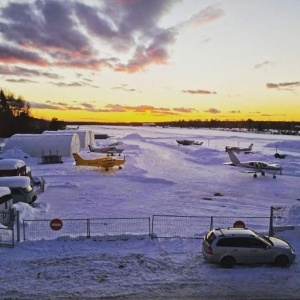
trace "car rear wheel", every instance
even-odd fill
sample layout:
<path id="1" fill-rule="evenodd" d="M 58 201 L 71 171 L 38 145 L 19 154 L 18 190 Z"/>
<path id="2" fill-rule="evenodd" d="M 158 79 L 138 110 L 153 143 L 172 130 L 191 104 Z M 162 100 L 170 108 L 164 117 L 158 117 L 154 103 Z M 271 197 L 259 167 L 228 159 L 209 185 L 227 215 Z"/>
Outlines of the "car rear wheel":
<path id="1" fill-rule="evenodd" d="M 289 261 L 288 257 L 284 255 L 281 255 L 277 257 L 275 261 L 275 265 L 278 267 L 287 267 L 289 265 Z"/>
<path id="2" fill-rule="evenodd" d="M 224 268 L 232 268 L 234 266 L 235 262 L 234 258 L 229 256 L 225 257 L 221 260 L 221 266 Z"/>

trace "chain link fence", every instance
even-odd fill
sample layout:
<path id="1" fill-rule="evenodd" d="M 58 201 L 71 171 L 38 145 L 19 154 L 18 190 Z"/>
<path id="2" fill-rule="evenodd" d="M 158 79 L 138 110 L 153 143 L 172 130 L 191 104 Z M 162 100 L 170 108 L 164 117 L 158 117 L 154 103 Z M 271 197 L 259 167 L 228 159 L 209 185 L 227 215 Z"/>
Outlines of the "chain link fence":
<path id="1" fill-rule="evenodd" d="M 272 235 L 280 231 L 290 229 L 294 229 L 294 227 L 300 226 L 300 204 L 297 203 L 297 204 L 289 206 L 272 206 L 271 209 L 270 217 L 271 221 L 270 228 Z"/>
<path id="2" fill-rule="evenodd" d="M 254 230 L 260 233 L 265 234 L 269 234 L 270 217 L 237 217 L 213 216 L 209 217 L 205 216 L 186 216 L 154 215 L 152 218 L 152 233 L 153 237 L 164 238 L 172 238 L 176 237 L 181 238 L 185 238 L 202 239 L 207 232 L 208 231 L 214 228 L 227 227 L 233 227 L 236 221 L 243 221 L 246 227 Z"/>
<path id="3" fill-rule="evenodd" d="M 12 210 L 8 212 L 0 212 L 0 246 L 3 247 L 14 247 L 15 241 L 14 219 L 14 210 Z"/>
<path id="4" fill-rule="evenodd" d="M 152 220 L 152 236 L 155 238 L 176 238 L 174 237 L 183 238 L 189 238 L 196 239 L 203 238 L 204 234 L 211 228 L 212 217 L 200 216 L 186 216 L 164 215 L 153 215 Z"/>
<path id="5" fill-rule="evenodd" d="M 188 216 L 166 215 L 153 215 L 152 217 L 138 218 L 101 218 L 50 220 L 24 220 L 20 224 L 19 212 L 15 210 L 8 221 L 8 215 L 0 214 L 2 221 L 0 225 L 0 246 L 14 246 L 16 241 L 27 240 L 33 241 L 42 240 L 65 239 L 81 239 L 90 238 L 102 240 L 125 240 L 131 237 L 172 238 L 179 238 L 202 239 L 207 232 L 213 228 L 226 227 L 233 227 L 236 221 L 242 221 L 246 227 L 266 235 L 274 235 L 280 231 L 293 228 L 300 225 L 300 204 L 296 204 L 292 206 L 271 206 L 270 217 L 248 217 L 226 216 Z M 6 222 L 6 226 L 2 224 Z"/>
<path id="6" fill-rule="evenodd" d="M 269 235 L 270 233 L 270 217 L 249 217 L 245 216 L 247 217 L 238 217 L 240 218 L 234 217 L 213 217 L 212 226 L 212 228 L 216 228 L 233 227 L 235 222 L 238 220 L 240 220 L 244 223 L 246 227 L 260 233 L 265 235 Z"/>
<path id="7" fill-rule="evenodd" d="M 202 239 L 207 232 L 212 228 L 225 227 L 233 227 L 236 221 L 241 220 L 245 223 L 246 227 L 253 229 L 264 234 L 269 234 L 270 217 L 218 217 L 196 216 L 155 215 L 150 218 L 101 218 L 81 219 L 27 220 L 23 220 L 22 232 L 23 234 L 23 240 L 30 240 L 75 239 L 79 239 L 90 238 L 102 240 L 125 240 L 131 237 L 143 237 L 147 236 L 153 238 L 179 238 Z"/>
<path id="8" fill-rule="evenodd" d="M 47 240 L 58 239 L 80 239 L 89 238 L 109 240 L 123 239 L 127 239 L 132 236 L 150 236 L 150 218 L 94 218 L 92 219 L 66 219 L 60 220 L 56 219 L 52 220 L 23 220 L 23 240 L 39 240 L 43 239 Z"/>

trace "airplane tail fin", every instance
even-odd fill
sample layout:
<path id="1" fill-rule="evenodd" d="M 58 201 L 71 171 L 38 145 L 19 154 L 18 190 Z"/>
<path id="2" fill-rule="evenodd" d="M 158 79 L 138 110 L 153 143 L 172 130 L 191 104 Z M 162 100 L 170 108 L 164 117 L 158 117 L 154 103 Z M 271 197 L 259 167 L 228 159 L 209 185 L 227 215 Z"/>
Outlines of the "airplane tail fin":
<path id="1" fill-rule="evenodd" d="M 252 142 L 249 147 L 250 150 L 252 150 L 253 144 Z"/>
<path id="2" fill-rule="evenodd" d="M 228 151 L 228 154 L 233 165 L 235 166 L 239 166 L 241 164 L 239 160 L 235 155 L 233 152 L 234 151 Z"/>
<path id="3" fill-rule="evenodd" d="M 82 157 L 77 153 L 72 153 L 73 156 L 75 161 L 76 165 L 79 165 L 83 163 L 84 161 Z"/>

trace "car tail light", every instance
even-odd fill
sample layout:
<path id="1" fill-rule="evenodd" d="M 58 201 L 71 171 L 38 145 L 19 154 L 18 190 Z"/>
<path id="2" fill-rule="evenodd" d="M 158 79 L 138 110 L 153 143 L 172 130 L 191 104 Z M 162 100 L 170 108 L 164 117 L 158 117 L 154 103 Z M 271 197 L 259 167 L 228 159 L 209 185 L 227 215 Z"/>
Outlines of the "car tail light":
<path id="1" fill-rule="evenodd" d="M 212 247 L 210 245 L 208 248 L 208 252 L 207 250 L 208 254 L 212 255 L 213 253 Z"/>

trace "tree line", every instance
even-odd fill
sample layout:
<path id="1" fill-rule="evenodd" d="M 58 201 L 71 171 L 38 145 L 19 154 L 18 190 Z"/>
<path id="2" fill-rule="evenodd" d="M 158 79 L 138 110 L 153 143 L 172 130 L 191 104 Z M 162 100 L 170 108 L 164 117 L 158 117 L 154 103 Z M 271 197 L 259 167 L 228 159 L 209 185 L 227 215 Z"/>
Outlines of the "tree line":
<path id="1" fill-rule="evenodd" d="M 64 121 L 60 121 L 56 118 L 52 118 L 51 121 L 40 119 L 33 118 L 30 114 L 30 103 L 24 100 L 22 96 L 16 97 L 13 93 L 0 89 L 0 137 L 5 138 L 9 137 L 17 133 L 40 133 L 46 130 L 55 130 L 62 129 L 66 126 Z"/>
<path id="2" fill-rule="evenodd" d="M 0 138 L 6 138 L 18 133 L 41 133 L 46 130 L 55 130 L 64 129 L 68 125 L 103 125 L 126 126 L 142 126 L 143 122 L 131 122 L 127 123 L 123 122 L 116 122 L 112 123 L 102 122 L 65 122 L 53 117 L 51 121 L 32 117 L 30 113 L 30 103 L 24 100 L 22 96 L 16 97 L 13 93 L 0 89 Z M 287 122 L 285 121 L 256 121 L 251 119 L 235 121 L 227 120 L 223 121 L 215 119 L 205 120 L 198 120 L 182 120 L 166 122 L 156 122 L 156 125 L 164 127 L 197 128 L 209 128 L 244 129 L 257 132 L 271 130 L 276 130 L 284 134 L 299 134 L 300 126 L 300 122 L 294 121 Z"/>
<path id="3" fill-rule="evenodd" d="M 0 92 L 0 137 L 7 137 L 17 132 L 24 133 L 28 132 L 29 127 L 30 109 L 30 104 L 20 97 L 16 98 L 13 94 L 8 92 L 6 94 L 2 89 Z"/>
<path id="4" fill-rule="evenodd" d="M 229 120 L 218 120 L 214 119 L 206 120 L 198 120 L 183 120 L 164 122 L 155 122 L 156 126 L 167 127 L 192 128 L 203 128 L 222 129 L 226 129 L 235 130 L 245 129 L 252 132 L 261 132 L 271 130 L 275 130 L 282 134 L 298 134 L 300 129 L 300 122 L 292 121 L 256 121 L 251 119 L 235 121 Z M 145 123 L 141 122 L 131 122 L 127 123 L 123 122 L 115 122 L 111 123 L 101 122 L 88 122 L 66 122 L 67 125 L 103 125 L 126 126 L 141 126 Z"/>
<path id="5" fill-rule="evenodd" d="M 218 129 L 216 128 L 229 129 L 245 129 L 249 131 L 257 132 L 261 132 L 271 130 L 275 130 L 279 132 L 286 133 L 297 133 L 300 129 L 300 121 L 256 121 L 251 119 L 234 121 L 232 120 L 223 120 L 223 121 L 215 119 L 209 120 L 188 120 L 190 121 L 181 120 L 173 122 L 169 122 L 163 123 L 163 126 L 173 126 L 186 128 L 190 127 L 197 128 L 213 128 Z"/>

